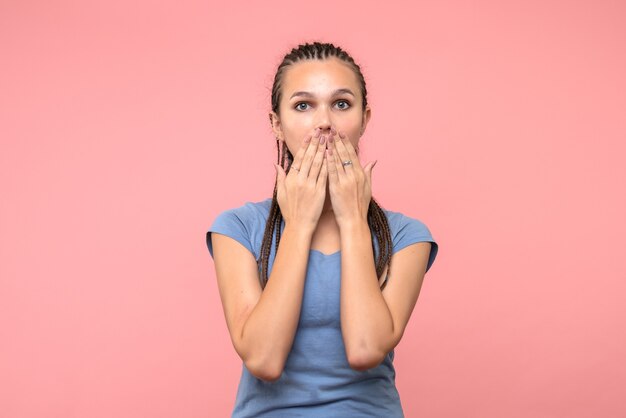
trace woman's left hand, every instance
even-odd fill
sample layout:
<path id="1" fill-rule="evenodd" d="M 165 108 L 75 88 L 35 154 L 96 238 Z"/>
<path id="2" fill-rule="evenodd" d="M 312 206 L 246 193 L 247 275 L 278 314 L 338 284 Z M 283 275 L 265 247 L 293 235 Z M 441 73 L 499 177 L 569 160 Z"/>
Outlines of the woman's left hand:
<path id="1" fill-rule="evenodd" d="M 327 142 L 326 157 L 328 161 L 328 178 L 330 198 L 336 220 L 339 226 L 363 221 L 367 222 L 367 214 L 372 195 L 371 186 L 372 170 L 377 161 L 368 163 L 365 167 L 361 166 L 358 156 L 349 138 L 342 132 L 338 132 L 333 135 L 331 131 L 331 135 Z M 343 161 L 351 161 L 353 164 L 343 165 Z"/>

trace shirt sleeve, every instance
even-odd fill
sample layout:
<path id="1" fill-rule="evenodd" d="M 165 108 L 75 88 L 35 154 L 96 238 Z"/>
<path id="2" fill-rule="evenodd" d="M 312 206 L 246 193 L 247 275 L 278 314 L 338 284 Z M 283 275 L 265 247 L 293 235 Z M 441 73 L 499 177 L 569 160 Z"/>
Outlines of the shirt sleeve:
<path id="1" fill-rule="evenodd" d="M 228 236 L 237 241 L 250 251 L 256 259 L 255 252 L 252 245 L 250 237 L 251 235 L 245 218 L 241 212 L 233 209 L 224 211 L 218 215 L 206 233 L 206 243 L 211 256 L 213 259 L 213 247 L 211 238 L 211 234 L 214 232 Z"/>
<path id="2" fill-rule="evenodd" d="M 393 247 L 393 254 L 411 244 L 419 242 L 431 242 L 431 248 L 426 270 L 426 273 L 433 264 L 438 252 L 438 244 L 433 237 L 428 227 L 424 223 L 417 219 L 402 215 L 399 229 L 394 240 Z"/>

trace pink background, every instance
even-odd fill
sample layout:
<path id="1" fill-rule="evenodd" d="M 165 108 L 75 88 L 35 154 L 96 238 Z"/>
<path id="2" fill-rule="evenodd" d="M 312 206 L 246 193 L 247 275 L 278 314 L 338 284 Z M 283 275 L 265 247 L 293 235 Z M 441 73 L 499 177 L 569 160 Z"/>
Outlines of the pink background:
<path id="1" fill-rule="evenodd" d="M 396 350 L 397 384 L 407 417 L 626 417 L 623 395 L 626 383 L 625 262 L 626 4 L 614 1 L 394 2 L 384 11 L 374 2 L 175 2 L 13 1 L 0 4 L 0 417 L 187 417 L 230 416 L 242 364 L 230 342 L 204 233 L 220 211 L 272 196 L 276 151 L 267 116 L 274 72 L 283 55 L 300 42 L 317 40 L 337 43 L 355 57 L 366 77 L 373 117 L 361 143 L 364 162 L 379 159 L 373 174 L 373 195 L 386 207 L 424 220 L 440 244 L 440 253 L 426 280 L 405 336 Z"/>

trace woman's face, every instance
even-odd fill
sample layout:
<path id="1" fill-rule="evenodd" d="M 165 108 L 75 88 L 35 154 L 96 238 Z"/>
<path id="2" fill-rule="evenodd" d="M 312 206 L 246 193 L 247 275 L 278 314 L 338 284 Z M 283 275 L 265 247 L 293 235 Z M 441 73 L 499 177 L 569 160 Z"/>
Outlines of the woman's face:
<path id="1" fill-rule="evenodd" d="M 324 60 L 304 60 L 291 65 L 286 71 L 283 77 L 281 102 L 279 105 L 280 117 L 274 112 L 270 113 L 275 136 L 284 141 L 294 158 L 307 134 L 312 133 L 313 129 L 320 127 L 323 135 L 330 132 L 331 127 L 346 134 L 355 149 L 358 148 L 359 138 L 363 133 L 371 115 L 371 108 L 361 109 L 362 97 L 356 75 L 350 67 L 337 58 L 332 57 Z"/>

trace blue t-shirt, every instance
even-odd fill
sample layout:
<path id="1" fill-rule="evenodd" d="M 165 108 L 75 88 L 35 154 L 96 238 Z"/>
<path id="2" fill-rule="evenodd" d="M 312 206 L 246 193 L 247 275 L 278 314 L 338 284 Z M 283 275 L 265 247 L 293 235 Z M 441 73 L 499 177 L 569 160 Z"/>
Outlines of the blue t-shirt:
<path id="1" fill-rule="evenodd" d="M 334 417 L 341 418 L 376 417 L 395 418 L 404 416 L 398 391 L 395 385 L 394 350 L 390 351 L 379 366 L 363 371 L 351 369 L 346 357 L 340 322 L 340 251 L 330 254 L 311 249 L 308 262 L 303 297 L 298 325 L 291 351 L 287 358 L 281 377 L 272 383 L 259 379 L 250 373 L 242 361 L 242 371 L 231 418 L 250 417 Z M 238 241 L 258 259 L 272 198 L 257 202 L 247 202 L 243 205 L 220 213 L 206 233 L 206 243 L 213 258 L 211 231 L 226 235 Z M 418 220 L 399 213 L 383 209 L 387 216 L 391 233 L 393 248 L 392 254 L 411 244 L 422 241 L 432 242 L 426 272 L 431 268 L 438 251 L 438 246 L 425 224 Z M 275 245 L 273 240 L 268 265 L 268 278 L 271 271 L 275 255 Z M 376 252 L 380 248 L 373 234 Z M 386 280 L 392 280 L 391 274 Z M 283 220 L 281 232 L 285 224 Z"/>

